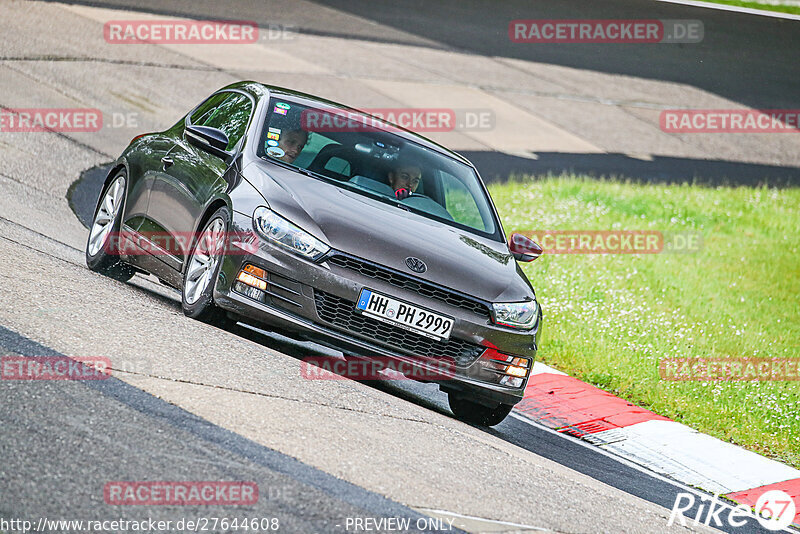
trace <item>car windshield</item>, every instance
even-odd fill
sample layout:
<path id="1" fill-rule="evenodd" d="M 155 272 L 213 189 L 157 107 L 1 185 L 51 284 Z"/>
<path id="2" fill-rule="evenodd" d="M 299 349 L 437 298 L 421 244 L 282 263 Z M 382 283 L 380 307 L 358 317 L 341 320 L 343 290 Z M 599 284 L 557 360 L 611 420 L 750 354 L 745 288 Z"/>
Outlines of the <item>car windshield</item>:
<path id="1" fill-rule="evenodd" d="M 259 144 L 259 155 L 303 170 L 308 174 L 381 201 L 398 209 L 403 209 L 495 239 L 502 239 L 491 203 L 474 169 L 455 159 L 395 134 L 390 125 L 363 114 L 349 110 L 301 104 L 293 99 L 285 99 L 273 96 L 270 101 L 269 110 Z"/>

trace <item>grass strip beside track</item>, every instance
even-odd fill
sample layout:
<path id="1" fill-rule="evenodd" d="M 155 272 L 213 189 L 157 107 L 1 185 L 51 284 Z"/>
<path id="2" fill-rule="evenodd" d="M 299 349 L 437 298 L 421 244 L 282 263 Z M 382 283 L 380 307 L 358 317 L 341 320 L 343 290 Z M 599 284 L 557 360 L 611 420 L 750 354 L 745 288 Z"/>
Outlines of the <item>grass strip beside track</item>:
<path id="1" fill-rule="evenodd" d="M 545 316 L 539 359 L 565 372 L 700 431 L 800 468 L 800 382 L 708 382 L 666 381 L 659 378 L 659 360 L 669 357 L 753 357 L 800 358 L 800 233 L 800 189 L 784 189 L 682 185 L 642 185 L 569 176 L 538 178 L 525 177 L 489 186 L 507 232 L 565 230 L 656 230 L 664 232 L 700 232 L 703 246 L 694 253 L 629 254 L 547 254 L 523 267 L 535 288 Z"/>

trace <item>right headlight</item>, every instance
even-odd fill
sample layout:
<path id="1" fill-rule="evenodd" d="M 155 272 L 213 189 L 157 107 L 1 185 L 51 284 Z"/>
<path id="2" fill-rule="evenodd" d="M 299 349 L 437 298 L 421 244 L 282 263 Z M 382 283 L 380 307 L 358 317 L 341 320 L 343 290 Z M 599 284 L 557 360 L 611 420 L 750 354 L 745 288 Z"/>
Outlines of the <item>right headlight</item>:
<path id="1" fill-rule="evenodd" d="M 538 312 L 539 308 L 537 300 L 512 303 L 493 303 L 495 324 L 506 326 L 517 329 L 529 330 L 535 326 L 538 318 Z"/>
<path id="2" fill-rule="evenodd" d="M 284 247 L 295 253 L 314 261 L 320 258 L 330 250 L 329 246 L 266 207 L 261 206 L 255 209 L 253 216 L 254 227 L 261 236 L 273 243 Z"/>

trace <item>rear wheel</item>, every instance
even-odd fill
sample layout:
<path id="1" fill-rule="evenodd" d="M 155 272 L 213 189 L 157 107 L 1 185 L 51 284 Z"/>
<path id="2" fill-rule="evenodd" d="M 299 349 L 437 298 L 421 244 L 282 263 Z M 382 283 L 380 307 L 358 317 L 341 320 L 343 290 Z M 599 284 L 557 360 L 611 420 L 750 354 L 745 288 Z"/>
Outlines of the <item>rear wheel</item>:
<path id="1" fill-rule="evenodd" d="M 227 228 L 229 216 L 228 209 L 223 207 L 214 212 L 200 233 L 190 253 L 184 273 L 182 287 L 182 308 L 186 316 L 226 329 L 232 327 L 236 322 L 228 318 L 225 312 L 213 302 L 213 290 L 221 264 L 227 236 Z"/>
<path id="2" fill-rule="evenodd" d="M 500 404 L 493 408 L 468 400 L 461 396 L 450 393 L 448 397 L 449 405 L 456 418 L 470 424 L 485 426 L 494 426 L 502 422 L 508 415 L 513 407 L 512 405 Z"/>
<path id="3" fill-rule="evenodd" d="M 120 260 L 118 243 L 126 188 L 126 173 L 122 169 L 109 183 L 103 191 L 91 224 L 85 252 L 85 257 L 87 265 L 91 270 L 122 281 L 127 281 L 135 274 L 135 270 Z"/>

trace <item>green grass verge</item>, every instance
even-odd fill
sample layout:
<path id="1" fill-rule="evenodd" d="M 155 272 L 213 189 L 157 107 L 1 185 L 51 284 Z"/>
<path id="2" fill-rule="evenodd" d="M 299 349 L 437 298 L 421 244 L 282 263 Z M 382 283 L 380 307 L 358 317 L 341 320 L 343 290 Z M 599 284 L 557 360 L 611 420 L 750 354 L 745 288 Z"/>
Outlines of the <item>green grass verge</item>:
<path id="1" fill-rule="evenodd" d="M 700 232 L 704 240 L 699 252 L 626 255 L 547 254 L 523 267 L 536 290 L 545 315 L 539 360 L 642 406 L 709 434 L 800 468 L 800 382 L 681 382 L 661 380 L 658 371 L 659 360 L 669 357 L 800 357 L 800 189 L 705 187 L 690 185 L 642 185 L 569 176 L 523 179 L 489 186 L 507 232 L 554 230 L 658 230 L 664 232 Z"/>
<path id="2" fill-rule="evenodd" d="M 712 3 L 728 5 L 740 7 L 794 14 L 800 14 L 800 6 L 788 5 L 779 5 L 767 4 L 755 1 L 733 0 L 700 0 L 708 3 Z"/>

